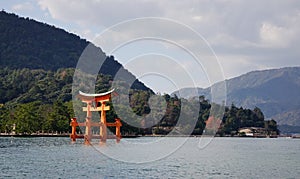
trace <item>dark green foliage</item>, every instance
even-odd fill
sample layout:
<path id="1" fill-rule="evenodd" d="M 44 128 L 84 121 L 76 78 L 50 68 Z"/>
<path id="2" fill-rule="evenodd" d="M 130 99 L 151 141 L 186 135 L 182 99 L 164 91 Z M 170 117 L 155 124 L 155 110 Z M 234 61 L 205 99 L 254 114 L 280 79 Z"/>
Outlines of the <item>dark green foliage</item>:
<path id="1" fill-rule="evenodd" d="M 8 68 L 0 69 L 0 102 L 1 106 L 0 113 L 0 131 L 12 132 L 13 124 L 16 124 L 16 133 L 32 133 L 40 131 L 49 132 L 65 132 L 69 131 L 69 119 L 75 116 L 73 109 L 72 96 L 72 85 L 74 69 L 70 68 L 64 69 L 60 69 L 55 72 L 42 70 L 18 69 L 12 70 Z M 137 115 L 142 115 L 145 113 L 149 113 L 150 108 L 146 102 L 152 92 L 150 91 L 131 90 L 132 98 L 132 109 L 127 113 L 132 115 L 132 111 Z M 111 76 L 99 74 L 95 84 L 97 93 L 108 91 L 111 87 L 113 78 Z M 112 108 L 112 110 L 107 113 L 108 122 L 114 122 L 114 120 L 117 116 L 113 109 L 113 104 L 109 104 Z M 136 133 L 138 129 L 127 125 L 127 128 L 123 128 L 125 133 Z M 83 73 L 79 73 L 78 78 L 87 76 Z M 80 106 L 80 108 L 85 104 L 79 103 L 81 104 L 74 104 Z M 84 120 L 85 113 L 83 116 L 77 116 Z M 120 84 L 126 85 L 126 82 L 120 82 Z"/>
<path id="2" fill-rule="evenodd" d="M 13 124 L 16 124 L 16 133 L 31 133 L 39 131 L 50 132 L 69 132 L 69 119 L 74 116 L 72 100 L 72 95 L 71 91 L 74 69 L 60 69 L 55 72 L 41 70 L 19 69 L 12 70 L 5 68 L 0 70 L 0 104 L 2 104 L 0 110 L 0 129 L 2 132 L 6 131 L 8 132 L 12 130 Z M 97 82 L 98 87 L 104 90 L 108 90 L 111 77 L 107 75 L 99 75 Z"/>
<path id="3" fill-rule="evenodd" d="M 55 72 L 62 68 L 75 68 L 80 57 L 88 45 L 95 52 L 104 58 L 96 58 L 103 63 L 99 72 L 101 74 L 109 75 L 114 77 L 120 70 L 125 77 L 121 80 L 125 80 L 133 79 L 132 89 L 151 90 L 139 81 L 119 63 L 115 60 L 113 56 L 106 57 L 100 48 L 96 47 L 92 44 L 76 35 L 69 33 L 64 30 L 42 23 L 36 21 L 31 19 L 18 17 L 17 15 L 7 13 L 4 11 L 0 11 L 0 68 L 19 69 L 35 69 Z M 34 91 L 44 90 L 37 87 Z M 63 98 L 69 98 L 67 96 Z"/>
<path id="4" fill-rule="evenodd" d="M 248 127 L 258 127 L 265 128 L 271 131 L 276 131 L 278 134 L 277 126 L 276 122 L 274 120 L 268 121 L 264 121 L 264 116 L 261 110 L 257 107 L 256 106 L 253 110 L 247 109 L 243 109 L 242 107 L 238 108 L 234 105 L 232 104 L 231 108 L 225 108 L 225 113 L 223 118 L 223 122 L 221 128 L 218 133 L 221 135 L 227 134 L 227 135 L 231 134 L 235 134 L 237 133 L 239 128 Z M 270 127 L 267 125 L 270 124 Z"/>
<path id="5" fill-rule="evenodd" d="M 280 131 L 278 130 L 277 126 L 277 122 L 275 120 L 271 119 L 272 120 L 266 121 L 264 123 L 264 128 L 267 129 L 268 134 L 270 134 L 272 132 L 276 132 L 278 135 Z"/>
<path id="6" fill-rule="evenodd" d="M 68 103 L 64 103 L 57 101 L 53 104 L 43 104 L 38 101 L 33 102 L 20 104 L 11 109 L 5 109 L 5 106 L 1 110 L 1 119 L 0 117 L 1 125 L 1 132 L 12 132 L 14 124 L 16 127 L 15 132 L 18 134 L 29 134 L 39 132 L 69 132 L 69 122 L 72 114 L 68 109 Z"/>
<path id="7" fill-rule="evenodd" d="M 88 44 L 88 42 L 73 34 L 68 33 L 61 29 L 26 18 L 26 19 L 18 17 L 17 15 L 11 14 L 1 11 L 0 14 L 0 55 L 0 66 L 3 66 L 13 68 L 28 68 L 35 69 L 56 70 L 63 67 L 67 68 L 70 67 L 75 67 L 81 53 Z"/>
<path id="8" fill-rule="evenodd" d="M 70 101 L 72 97 L 71 92 L 71 87 L 74 70 L 72 69 L 62 69 L 55 72 L 40 70 L 34 70 L 24 69 L 16 70 L 12 70 L 5 68 L 0 70 L 0 103 L 8 103 L 14 105 L 18 103 L 26 103 L 36 101 L 40 101 L 44 103 L 52 103 L 57 100 L 66 101 Z"/>

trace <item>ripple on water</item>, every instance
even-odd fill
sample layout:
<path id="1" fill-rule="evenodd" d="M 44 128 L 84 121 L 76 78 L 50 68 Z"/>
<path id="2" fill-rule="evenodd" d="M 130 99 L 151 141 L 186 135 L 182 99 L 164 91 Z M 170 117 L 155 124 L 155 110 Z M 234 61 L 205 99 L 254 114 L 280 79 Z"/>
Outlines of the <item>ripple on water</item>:
<path id="1" fill-rule="evenodd" d="M 69 138 L 0 138 L 0 178 L 107 178 L 178 178 L 297 178 L 300 174 L 299 158 L 300 140 L 284 139 L 263 139 L 225 138 L 215 138 L 212 143 L 203 149 L 197 148 L 198 140 L 193 138 L 188 141 L 184 146 L 174 153 L 160 160 L 147 163 L 138 163 L 140 164 L 122 162 L 110 158 L 99 152 L 103 148 L 99 147 L 95 150 L 94 146 L 84 146 L 81 141 L 71 145 Z M 150 138 L 138 138 L 133 142 L 149 142 Z M 134 151 L 126 153 L 119 149 L 119 154 L 131 156 L 135 154 Z M 119 145 L 112 142 L 108 145 Z"/>

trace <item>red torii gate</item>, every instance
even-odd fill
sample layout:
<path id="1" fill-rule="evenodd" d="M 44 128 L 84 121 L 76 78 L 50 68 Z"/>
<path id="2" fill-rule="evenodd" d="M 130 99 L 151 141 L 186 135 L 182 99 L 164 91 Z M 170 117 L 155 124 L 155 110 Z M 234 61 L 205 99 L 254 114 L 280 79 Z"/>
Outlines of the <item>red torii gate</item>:
<path id="1" fill-rule="evenodd" d="M 116 139 L 118 143 L 121 139 L 121 135 L 120 128 L 122 124 L 119 118 L 116 118 L 114 123 L 107 123 L 106 120 L 106 111 L 110 110 L 110 106 L 106 106 L 106 102 L 110 101 L 111 97 L 111 93 L 115 90 L 114 89 L 107 92 L 98 94 L 89 94 L 79 91 L 79 93 L 77 96 L 82 102 L 86 103 L 86 107 L 83 107 L 83 111 L 87 111 L 86 122 L 80 123 L 78 123 L 76 118 L 71 119 L 70 127 L 71 125 L 72 127 L 72 132 L 70 136 L 71 140 L 76 142 L 76 138 L 84 138 L 85 140 L 85 144 L 90 144 L 92 138 L 96 138 L 96 136 L 93 136 L 92 133 L 91 127 L 97 126 L 100 127 L 100 141 L 101 143 L 105 143 L 108 137 L 107 134 L 107 128 L 108 126 L 112 126 L 116 127 Z M 101 111 L 101 115 L 99 123 L 92 122 L 92 112 L 94 111 Z M 76 132 L 76 127 L 78 126 L 85 126 L 85 132 L 84 136 L 82 135 L 77 135 Z M 101 106 L 98 106 L 99 103 L 101 103 Z"/>

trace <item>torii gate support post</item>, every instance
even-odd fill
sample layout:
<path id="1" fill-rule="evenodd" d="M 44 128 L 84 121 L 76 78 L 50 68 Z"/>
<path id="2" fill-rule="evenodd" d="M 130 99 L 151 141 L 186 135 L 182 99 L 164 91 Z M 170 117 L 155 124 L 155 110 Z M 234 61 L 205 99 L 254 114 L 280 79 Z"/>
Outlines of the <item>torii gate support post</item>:
<path id="1" fill-rule="evenodd" d="M 121 138 L 121 133 L 120 128 L 122 125 L 121 120 L 118 118 L 116 118 L 114 123 L 107 123 L 106 126 L 112 127 L 116 127 L 116 133 L 115 131 L 116 135 L 115 133 L 116 138 L 116 142 L 119 143 Z"/>
<path id="2" fill-rule="evenodd" d="M 116 128 L 116 141 L 119 142 L 120 142 L 121 136 L 121 132 L 120 128 L 122 125 L 122 124 L 119 118 L 114 119 L 117 121 L 115 122 Z"/>
<path id="3" fill-rule="evenodd" d="M 107 139 L 107 133 L 106 118 L 105 103 L 103 100 L 101 107 L 101 116 L 100 120 L 102 125 L 100 125 L 100 143 L 105 143 Z"/>
<path id="4" fill-rule="evenodd" d="M 90 144 L 92 138 L 91 125 L 92 120 L 91 122 L 92 117 L 91 108 L 92 102 L 90 101 L 88 101 L 86 102 L 87 106 L 87 113 L 86 122 L 85 135 L 84 137 L 85 141 L 84 143 L 88 145 Z"/>
<path id="5" fill-rule="evenodd" d="M 70 126 L 72 127 L 72 131 L 70 137 L 73 143 L 74 142 L 75 142 L 77 137 L 76 132 L 76 127 L 78 126 L 77 119 L 78 118 L 72 118 L 71 121 Z"/>

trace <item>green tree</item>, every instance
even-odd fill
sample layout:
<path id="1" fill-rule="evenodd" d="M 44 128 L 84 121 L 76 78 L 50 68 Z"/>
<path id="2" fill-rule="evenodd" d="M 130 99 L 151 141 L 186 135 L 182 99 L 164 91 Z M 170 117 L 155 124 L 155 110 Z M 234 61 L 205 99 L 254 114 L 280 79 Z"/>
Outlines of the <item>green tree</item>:
<path id="1" fill-rule="evenodd" d="M 49 124 L 51 125 L 51 129 L 54 131 L 61 132 L 65 132 L 69 130 L 69 124 L 71 117 L 69 113 L 68 112 L 68 107 L 65 105 L 60 101 L 56 101 L 53 105 L 52 110 L 49 112 L 48 119 L 47 119 Z"/>
<path id="2" fill-rule="evenodd" d="M 38 111 L 38 107 L 40 104 L 40 102 L 30 102 L 32 103 L 20 104 L 15 108 L 14 117 L 14 122 L 16 125 L 16 133 L 17 133 L 26 134 L 24 133 L 30 134 L 35 132 L 39 130 L 40 126 L 39 126 L 41 118 L 37 111 Z"/>
<path id="3" fill-rule="evenodd" d="M 278 129 L 277 122 L 275 120 L 271 119 L 272 120 L 265 121 L 264 124 L 265 129 L 269 132 L 267 133 L 270 134 L 272 132 L 276 132 L 274 133 L 279 134 L 280 131 Z"/>

